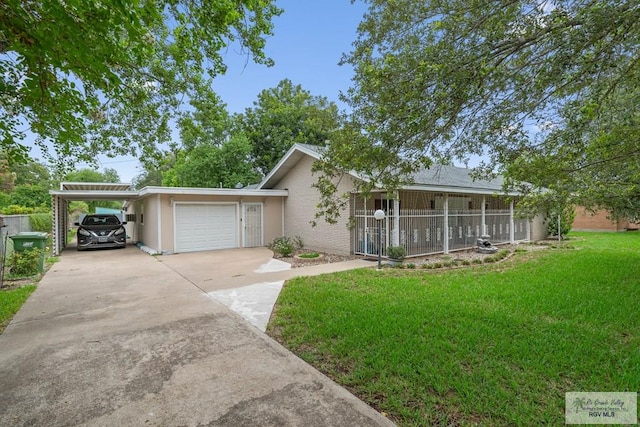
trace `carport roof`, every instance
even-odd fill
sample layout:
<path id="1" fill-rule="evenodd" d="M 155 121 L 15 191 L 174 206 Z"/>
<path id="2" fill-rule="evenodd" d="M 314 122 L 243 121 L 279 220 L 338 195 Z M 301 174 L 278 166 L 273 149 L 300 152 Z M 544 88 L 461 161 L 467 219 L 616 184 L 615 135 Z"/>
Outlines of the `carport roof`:
<path id="1" fill-rule="evenodd" d="M 154 194 L 180 195 L 233 196 L 275 196 L 286 197 L 288 194 L 288 190 L 249 189 L 251 188 L 236 189 L 218 188 L 192 188 L 170 187 L 157 187 L 153 186 L 145 187 L 139 191 L 131 190 L 131 185 L 126 183 L 96 183 L 62 182 L 60 191 L 52 190 L 48 193 L 67 201 L 76 200 L 133 200 L 142 198 Z"/>
<path id="2" fill-rule="evenodd" d="M 136 198 L 139 192 L 131 190 L 131 184 L 127 183 L 96 183 L 74 182 L 62 182 L 59 191 L 51 190 L 50 195 L 57 196 L 65 200 L 128 200 Z"/>
<path id="3" fill-rule="evenodd" d="M 60 186 L 60 190 L 73 191 L 128 191 L 132 188 L 130 183 L 110 183 L 88 182 L 62 182 Z"/>

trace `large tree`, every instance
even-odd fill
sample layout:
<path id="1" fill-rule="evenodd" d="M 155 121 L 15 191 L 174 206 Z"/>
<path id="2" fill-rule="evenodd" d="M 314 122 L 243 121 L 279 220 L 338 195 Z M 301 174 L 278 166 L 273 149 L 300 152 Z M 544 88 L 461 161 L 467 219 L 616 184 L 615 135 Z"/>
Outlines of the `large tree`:
<path id="1" fill-rule="evenodd" d="M 263 90 L 252 108 L 247 108 L 243 115 L 236 116 L 239 126 L 239 130 L 247 136 L 253 148 L 253 161 L 257 170 L 264 175 L 269 172 L 294 143 L 305 143 L 313 145 L 324 145 L 329 139 L 338 126 L 338 109 L 335 103 L 328 101 L 326 97 L 312 95 L 309 91 L 304 90 L 301 85 L 294 85 L 290 80 L 286 79 L 279 83 L 277 87 Z"/>
<path id="2" fill-rule="evenodd" d="M 506 172 L 513 180 L 526 179 L 534 185 L 528 191 L 551 186 L 569 195 L 578 195 L 583 203 L 617 210 L 631 198 L 636 209 L 640 202 L 638 195 L 640 139 L 638 91 L 640 79 L 640 8 L 637 2 L 629 0 L 613 1 L 542 0 L 538 1 L 398 0 L 366 0 L 370 8 L 359 28 L 353 50 L 342 61 L 355 67 L 353 87 L 344 95 L 352 110 L 352 128 L 357 130 L 349 138 L 337 139 L 327 154 L 328 165 L 344 169 L 355 169 L 372 177 L 372 182 L 392 188 L 401 184 L 411 172 L 434 161 L 484 156 L 488 170 Z"/>
<path id="3" fill-rule="evenodd" d="M 25 156 L 28 144 L 25 140 L 31 132 L 45 152 L 64 160 L 92 161 L 96 153 L 119 154 L 132 153 L 144 156 L 156 155 L 156 145 L 171 140 L 171 125 L 185 103 L 191 99 L 206 98 L 211 91 L 211 79 L 226 70 L 223 61 L 224 49 L 235 42 L 256 62 L 270 65 L 272 61 L 264 56 L 265 37 L 272 33 L 272 18 L 281 13 L 272 0 L 215 1 L 211 0 L 147 0 L 121 1 L 85 0 L 7 0 L 0 3 L 0 146 L 14 160 Z"/>
<path id="4" fill-rule="evenodd" d="M 228 141 L 220 145 L 203 143 L 198 145 L 190 150 L 182 150 L 178 152 L 178 156 L 173 167 L 163 173 L 162 185 L 177 187 L 192 187 L 215 188 L 219 187 L 232 188 L 239 184 L 245 185 L 257 182 L 259 178 L 250 161 L 251 151 L 251 145 L 245 136 L 239 133 L 230 137 Z"/>

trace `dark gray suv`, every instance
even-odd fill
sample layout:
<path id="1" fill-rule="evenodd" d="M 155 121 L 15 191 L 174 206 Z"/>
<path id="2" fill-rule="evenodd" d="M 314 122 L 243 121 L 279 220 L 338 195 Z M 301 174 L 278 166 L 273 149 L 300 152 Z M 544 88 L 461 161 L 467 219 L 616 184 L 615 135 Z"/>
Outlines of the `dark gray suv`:
<path id="1" fill-rule="evenodd" d="M 124 225 L 127 222 L 121 222 L 117 215 L 111 214 L 89 214 L 84 217 L 81 223 L 74 223 L 78 226 L 77 239 L 77 251 L 94 248 L 103 248 L 126 247 L 126 231 Z"/>

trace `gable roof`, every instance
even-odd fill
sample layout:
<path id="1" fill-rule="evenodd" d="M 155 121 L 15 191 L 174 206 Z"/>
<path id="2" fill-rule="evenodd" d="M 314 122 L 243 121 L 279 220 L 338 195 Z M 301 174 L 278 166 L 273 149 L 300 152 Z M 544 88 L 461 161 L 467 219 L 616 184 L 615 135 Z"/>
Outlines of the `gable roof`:
<path id="1" fill-rule="evenodd" d="M 446 165 L 435 165 L 427 169 L 422 169 L 412 175 L 412 183 L 402 187 L 406 190 L 415 190 L 460 193 L 487 194 L 503 193 L 502 187 L 505 180 L 500 176 L 491 180 L 473 179 L 471 169 Z M 306 155 L 318 160 L 322 158 L 322 147 L 305 144 L 295 144 L 291 148 L 259 185 L 258 189 L 272 188 Z M 356 179 L 365 179 L 354 172 L 348 173 Z M 518 193 L 510 192 L 509 195 L 517 195 Z"/>
<path id="2" fill-rule="evenodd" d="M 314 146 L 307 144 L 303 144 L 295 143 L 288 151 L 270 172 L 265 177 L 257 187 L 259 189 L 267 189 L 272 188 L 305 156 L 309 156 L 318 161 L 321 157 L 321 153 L 318 151 L 319 147 Z"/>

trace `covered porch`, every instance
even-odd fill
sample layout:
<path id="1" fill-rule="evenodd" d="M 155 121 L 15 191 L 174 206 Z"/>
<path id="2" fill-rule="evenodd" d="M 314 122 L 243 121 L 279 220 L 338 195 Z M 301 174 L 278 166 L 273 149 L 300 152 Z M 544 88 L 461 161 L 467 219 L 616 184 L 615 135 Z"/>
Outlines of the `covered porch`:
<path id="1" fill-rule="evenodd" d="M 392 194 L 381 192 L 371 193 L 367 199 L 358 194 L 353 194 L 351 198 L 352 236 L 352 253 L 360 255 L 378 255 L 378 225 L 373 213 L 379 209 L 385 211 L 385 218 L 380 222 L 382 255 L 386 257 L 386 247 L 391 246 L 401 246 L 406 249 L 407 258 L 474 248 L 479 238 L 486 236 L 495 244 L 505 244 L 531 240 L 531 225 L 529 219 L 516 217 L 515 212 L 517 196 L 506 197 L 483 193 L 410 190 L 402 190 Z"/>

